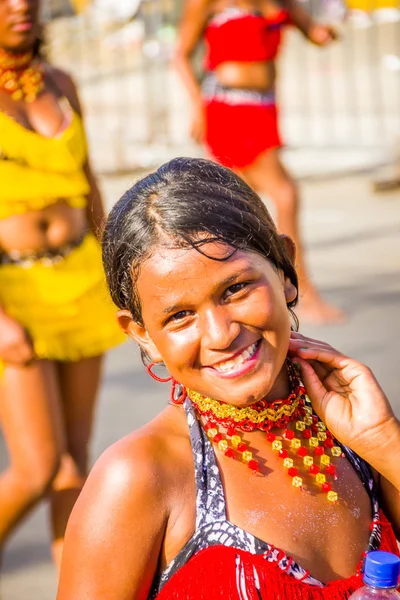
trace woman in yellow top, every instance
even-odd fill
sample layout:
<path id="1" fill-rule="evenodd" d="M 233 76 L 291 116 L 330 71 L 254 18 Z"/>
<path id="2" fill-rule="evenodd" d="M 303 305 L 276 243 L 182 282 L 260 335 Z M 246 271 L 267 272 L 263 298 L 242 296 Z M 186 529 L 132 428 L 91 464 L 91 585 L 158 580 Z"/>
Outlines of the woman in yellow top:
<path id="1" fill-rule="evenodd" d="M 0 417 L 10 459 L 10 466 L 0 477 L 0 546 L 27 511 L 46 494 L 50 494 L 55 560 L 59 562 L 66 522 L 85 478 L 87 467 L 87 451 L 101 371 L 101 356 L 106 350 L 122 341 L 114 317 L 114 309 L 105 289 L 99 246 L 95 236 L 103 217 L 101 198 L 88 163 L 85 136 L 76 90 L 69 76 L 45 63 L 37 54 L 39 0 L 1 0 L 0 5 L 0 367 Z"/>

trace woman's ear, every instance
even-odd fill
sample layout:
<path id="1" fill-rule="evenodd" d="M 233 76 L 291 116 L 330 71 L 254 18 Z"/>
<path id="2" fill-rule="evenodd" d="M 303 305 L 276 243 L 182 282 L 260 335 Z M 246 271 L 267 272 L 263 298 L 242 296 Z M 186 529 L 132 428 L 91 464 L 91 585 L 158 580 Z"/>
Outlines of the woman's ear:
<path id="1" fill-rule="evenodd" d="M 284 282 L 284 291 L 286 302 L 287 306 L 288 305 L 295 301 L 298 295 L 298 291 L 291 281 L 288 277 L 285 277 Z"/>
<path id="2" fill-rule="evenodd" d="M 163 360 L 156 346 L 152 340 L 145 326 L 133 320 L 131 312 L 128 310 L 120 310 L 117 314 L 117 320 L 119 325 L 123 332 L 136 341 L 139 345 L 150 357 L 153 362 L 157 363 Z"/>

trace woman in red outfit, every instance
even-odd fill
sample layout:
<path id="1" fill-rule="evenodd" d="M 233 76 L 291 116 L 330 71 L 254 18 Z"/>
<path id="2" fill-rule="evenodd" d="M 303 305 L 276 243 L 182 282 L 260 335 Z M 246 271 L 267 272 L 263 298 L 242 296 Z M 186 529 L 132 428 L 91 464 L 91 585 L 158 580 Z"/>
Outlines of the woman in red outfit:
<path id="1" fill-rule="evenodd" d="M 106 451 L 93 470 L 69 522 L 63 556 L 58 600 L 143 600 L 147 598 L 193 600 L 344 600 L 363 583 L 359 574 L 364 553 L 377 549 L 398 552 L 394 531 L 400 534 L 400 424 L 369 368 L 341 354 L 327 344 L 291 332 L 290 313 L 297 300 L 297 277 L 292 261 L 295 247 L 288 237 L 279 235 L 262 201 L 244 181 L 229 170 L 212 161 L 176 158 L 133 186 L 112 209 L 103 235 L 103 260 L 112 297 L 120 309 L 118 317 L 121 328 L 139 344 L 144 359 L 166 366 L 172 385 L 171 402 L 156 418 Z M 152 376 L 163 375 L 158 366 Z"/>
<path id="2" fill-rule="evenodd" d="M 286 0 L 284 9 L 272 0 L 249 0 L 234 2 L 227 0 L 186 0 L 176 54 L 176 64 L 190 95 L 193 106 L 192 135 L 197 142 L 205 142 L 208 151 L 212 157 L 241 175 L 259 194 L 269 196 L 276 204 L 278 229 L 292 237 L 297 247 L 298 272 L 302 290 L 300 308 L 303 316 L 315 322 L 342 320 L 341 312 L 324 301 L 308 278 L 299 231 L 299 197 L 295 183 L 281 162 L 279 151 L 282 144 L 279 132 L 275 93 L 276 63 L 281 41 L 282 30 L 287 23 L 293 23 L 313 43 L 324 47 L 335 37 L 331 28 L 314 23 L 308 13 L 294 0 Z M 206 74 L 203 83 L 199 86 L 191 61 L 192 54 L 201 39 L 206 41 L 207 53 L 205 64 Z"/>

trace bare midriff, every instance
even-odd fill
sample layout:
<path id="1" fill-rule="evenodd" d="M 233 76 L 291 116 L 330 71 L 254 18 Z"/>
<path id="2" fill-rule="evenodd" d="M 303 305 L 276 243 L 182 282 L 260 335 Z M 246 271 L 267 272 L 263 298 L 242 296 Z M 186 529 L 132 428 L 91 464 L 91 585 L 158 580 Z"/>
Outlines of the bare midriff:
<path id="1" fill-rule="evenodd" d="M 274 88 L 276 74 L 275 61 L 256 61 L 248 62 L 226 61 L 216 67 L 215 72 L 217 78 L 220 83 L 227 87 L 246 89 L 251 89 L 265 92 L 272 91 Z"/>
<path id="2" fill-rule="evenodd" d="M 8 253 L 14 251 L 24 253 L 38 253 L 59 248 L 78 239 L 87 227 L 87 222 L 85 210 L 74 208 L 68 205 L 63 199 L 41 210 L 32 211 L 0 220 L 0 250 Z"/>

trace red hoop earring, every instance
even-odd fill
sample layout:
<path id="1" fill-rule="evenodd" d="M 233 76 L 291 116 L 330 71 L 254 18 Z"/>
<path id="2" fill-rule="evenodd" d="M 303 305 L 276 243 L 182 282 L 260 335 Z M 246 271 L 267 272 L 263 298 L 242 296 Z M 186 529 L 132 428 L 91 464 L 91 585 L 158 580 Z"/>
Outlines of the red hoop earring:
<path id="1" fill-rule="evenodd" d="M 160 363 L 153 363 L 149 364 L 146 368 L 148 373 L 152 378 L 158 382 L 166 383 L 172 381 L 170 396 L 171 403 L 175 405 L 179 405 L 183 404 L 187 396 L 186 388 L 179 383 L 171 376 L 167 378 L 162 378 L 158 376 L 152 371 L 152 367 L 153 367 Z"/>
<path id="2" fill-rule="evenodd" d="M 168 382 L 172 380 L 172 376 L 170 376 L 167 378 L 162 378 L 158 376 L 152 371 L 152 367 L 153 367 L 160 363 L 156 363 L 152 362 L 146 368 L 148 373 L 155 381 L 164 383 Z"/>
<path id="3" fill-rule="evenodd" d="M 177 405 L 182 405 L 187 397 L 187 393 L 186 388 L 179 383 L 174 379 L 172 377 L 172 382 L 170 398 L 172 404 Z"/>

